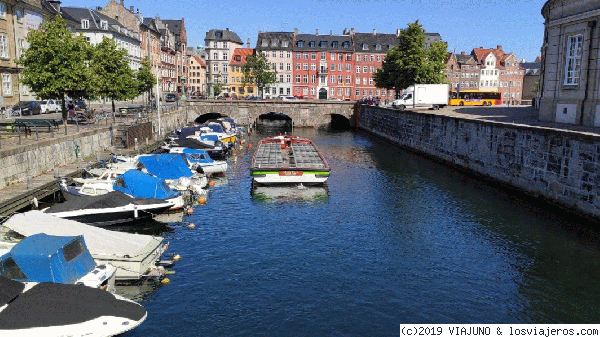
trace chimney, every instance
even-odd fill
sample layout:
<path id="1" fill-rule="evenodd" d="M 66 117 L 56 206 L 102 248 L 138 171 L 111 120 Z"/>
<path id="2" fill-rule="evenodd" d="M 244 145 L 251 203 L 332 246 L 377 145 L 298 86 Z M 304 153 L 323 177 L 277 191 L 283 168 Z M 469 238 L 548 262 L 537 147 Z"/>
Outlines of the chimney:
<path id="1" fill-rule="evenodd" d="M 332 30 L 330 30 L 330 36 L 334 35 L 333 34 Z"/>
<path id="2" fill-rule="evenodd" d="M 355 30 L 356 29 L 352 28 L 350 30 L 350 35 L 354 36 L 355 32 Z"/>
<path id="3" fill-rule="evenodd" d="M 466 52 L 465 51 L 461 51 L 461 55 L 466 55 Z"/>
<path id="4" fill-rule="evenodd" d="M 501 45 L 497 45 L 497 49 L 500 50 L 502 50 L 502 46 Z"/>
<path id="5" fill-rule="evenodd" d="M 318 36 L 319 35 L 319 31 L 317 28 L 316 31 L 315 35 Z"/>
<path id="6" fill-rule="evenodd" d="M 229 31 L 229 28 L 226 28 L 226 31 Z"/>
<path id="7" fill-rule="evenodd" d="M 399 37 L 399 34 L 400 36 L 401 31 L 402 30 L 398 29 L 396 31 L 396 36 Z"/>
<path id="8" fill-rule="evenodd" d="M 348 28 L 344 28 L 343 33 L 343 35 L 349 35 L 349 31 Z"/>
<path id="9" fill-rule="evenodd" d="M 479 49 L 483 49 L 482 45 L 481 47 L 480 45 Z"/>
<path id="10" fill-rule="evenodd" d="M 248 37 L 247 42 L 247 48 L 251 48 L 250 40 Z"/>
<path id="11" fill-rule="evenodd" d="M 55 0 L 48 0 L 47 2 L 58 12 L 60 12 L 60 9 L 61 1 Z"/>
<path id="12" fill-rule="evenodd" d="M 134 6 L 130 6 L 130 12 L 133 13 L 134 13 Z"/>
<path id="13" fill-rule="evenodd" d="M 124 7 L 124 0 L 120 0 L 120 5 Z"/>
<path id="14" fill-rule="evenodd" d="M 298 33 L 298 28 L 295 28 L 294 30 L 294 34 L 297 35 Z"/>
<path id="15" fill-rule="evenodd" d="M 376 31 L 377 30 L 373 29 L 373 35 L 376 35 Z"/>

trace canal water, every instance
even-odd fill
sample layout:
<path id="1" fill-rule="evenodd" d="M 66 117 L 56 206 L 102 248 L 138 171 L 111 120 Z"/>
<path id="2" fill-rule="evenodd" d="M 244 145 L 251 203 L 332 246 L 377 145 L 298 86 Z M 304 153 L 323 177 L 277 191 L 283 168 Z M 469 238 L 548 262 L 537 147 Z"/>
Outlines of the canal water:
<path id="1" fill-rule="evenodd" d="M 194 207 L 195 212 L 163 234 L 171 243 L 170 250 L 184 257 L 173 269 L 176 273 L 170 276 L 171 283 L 149 291 L 139 300 L 149 310 L 146 322 L 125 336 L 398 336 L 399 323 L 598 323 L 600 316 L 599 235 L 591 226 L 569 218 L 433 161 L 413 154 L 366 134 L 350 132 L 332 132 L 300 129 L 295 134 L 313 139 L 328 160 L 333 172 L 325 189 L 266 189 L 252 192 L 249 170 L 252 150 L 238 150 L 237 160 L 231 159 L 228 174 L 211 191 L 206 205 Z M 254 134 L 250 139 L 255 146 L 260 137 Z M 188 221 L 197 224 L 195 229 L 186 228 Z"/>

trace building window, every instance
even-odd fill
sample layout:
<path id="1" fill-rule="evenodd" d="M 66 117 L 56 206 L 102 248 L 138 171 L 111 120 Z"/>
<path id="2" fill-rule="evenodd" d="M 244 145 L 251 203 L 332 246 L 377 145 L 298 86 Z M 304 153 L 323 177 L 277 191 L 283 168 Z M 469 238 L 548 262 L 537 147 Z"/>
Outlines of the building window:
<path id="1" fill-rule="evenodd" d="M 223 53 L 223 60 L 228 60 L 228 53 Z"/>
<path id="2" fill-rule="evenodd" d="M 308 63 L 304 63 L 303 66 L 303 70 L 308 70 Z"/>
<path id="3" fill-rule="evenodd" d="M 335 64 L 331 64 L 331 71 L 335 71 L 336 67 Z"/>
<path id="4" fill-rule="evenodd" d="M 361 71 L 360 72 L 361 68 L 360 66 L 356 66 L 356 73 L 360 73 Z"/>
<path id="5" fill-rule="evenodd" d="M 356 77 L 355 82 L 357 85 L 360 85 L 360 78 L 358 77 Z"/>
<path id="6" fill-rule="evenodd" d="M 341 64 L 338 64 L 338 71 L 343 71 L 343 64 L 339 63 Z"/>
<path id="7" fill-rule="evenodd" d="M 19 10 L 16 11 L 16 16 L 17 22 L 22 23 L 24 14 L 23 15 L 23 11 Z"/>
<path id="8" fill-rule="evenodd" d="M 351 64 L 346 64 L 346 71 L 349 72 L 351 71 Z"/>
<path id="9" fill-rule="evenodd" d="M 332 47 L 334 48 L 338 48 L 338 42 L 337 41 L 333 41 L 332 43 Z"/>
<path id="10" fill-rule="evenodd" d="M 301 53 L 300 52 L 296 52 L 296 59 L 301 59 Z"/>
<path id="11" fill-rule="evenodd" d="M 315 94 L 316 96 L 316 92 L 315 88 L 310 88 L 310 95 L 314 96 Z"/>
<path id="12" fill-rule="evenodd" d="M 565 68 L 565 74 L 564 85 L 575 85 L 579 84 L 579 78 L 580 74 L 581 62 L 583 43 L 583 35 L 579 34 L 580 35 L 570 36 L 568 37 L 567 46 Z"/>
<path id="13" fill-rule="evenodd" d="M 364 44 L 363 42 L 362 49 L 363 50 L 368 50 L 369 49 L 367 44 Z"/>
<path id="14" fill-rule="evenodd" d="M 3 94 L 6 96 L 11 96 L 12 94 L 12 87 L 11 78 L 10 74 L 5 73 L 3 74 L 2 75 L 2 80 Z"/>
<path id="15" fill-rule="evenodd" d="M 308 52 L 304 52 L 303 55 L 303 59 L 309 59 L 309 57 Z"/>
<path id="16" fill-rule="evenodd" d="M 301 64 L 300 63 L 296 63 L 296 70 L 301 70 Z"/>
<path id="17" fill-rule="evenodd" d="M 343 91 L 343 88 L 338 88 L 337 93 L 338 96 L 341 96 Z"/>
<path id="18" fill-rule="evenodd" d="M 316 52 L 311 52 L 311 58 L 312 60 L 316 60 Z"/>
<path id="19" fill-rule="evenodd" d="M 291 82 L 291 75 L 287 74 L 289 75 L 286 75 L 286 82 L 289 83 Z"/>
<path id="20" fill-rule="evenodd" d="M 377 44 L 376 46 L 376 50 L 381 50 L 381 48 L 382 50 L 381 45 Z"/>
<path id="21" fill-rule="evenodd" d="M 282 83 L 284 82 L 284 76 L 283 75 L 279 75 L 279 82 Z"/>
<path id="22" fill-rule="evenodd" d="M 331 75 L 330 78 L 330 83 L 333 84 L 335 83 L 335 75 Z"/>
<path id="23" fill-rule="evenodd" d="M 345 94 L 346 96 L 350 96 L 350 88 L 346 88 L 345 90 Z"/>
<path id="24" fill-rule="evenodd" d="M 26 48 L 26 44 L 25 39 L 21 38 L 19 38 L 18 41 L 18 56 L 20 57 L 24 53 Z"/>
<path id="25" fill-rule="evenodd" d="M 335 94 L 335 88 L 330 88 L 330 96 L 334 96 Z"/>
<path id="26" fill-rule="evenodd" d="M 101 20 L 100 23 L 101 28 L 104 30 L 108 30 L 108 25 L 107 21 L 103 20 Z"/>
<path id="27" fill-rule="evenodd" d="M 291 64 L 290 63 L 286 63 L 286 70 L 290 71 L 291 69 Z"/>
<path id="28" fill-rule="evenodd" d="M 363 61 L 367 62 L 368 61 L 368 57 L 369 56 L 365 55 L 364 54 Z"/>
<path id="29" fill-rule="evenodd" d="M 89 29 L 89 20 L 85 19 L 84 19 L 82 20 L 81 21 L 81 25 L 82 29 Z"/>
<path id="30" fill-rule="evenodd" d="M 316 64 L 315 63 L 311 63 L 311 70 L 316 70 Z"/>
<path id="31" fill-rule="evenodd" d="M 285 63 L 281 62 L 279 64 L 279 70 L 284 70 L 284 64 Z"/>
<path id="32" fill-rule="evenodd" d="M 279 94 L 282 95 L 284 94 L 284 89 L 285 88 L 281 87 L 279 89 Z"/>
<path id="33" fill-rule="evenodd" d="M 355 90 L 355 95 L 358 96 L 360 95 L 360 90 Z"/>
<path id="34" fill-rule="evenodd" d="M 349 48 L 349 43 L 348 41 L 344 41 L 342 44 L 342 47 L 345 48 Z"/>
<path id="35" fill-rule="evenodd" d="M 300 40 L 302 41 L 298 41 L 297 43 L 298 47 L 304 47 L 304 41 Z"/>
<path id="36" fill-rule="evenodd" d="M 325 52 L 321 52 L 321 55 L 320 59 L 322 60 L 326 60 L 326 53 Z"/>
<path id="37" fill-rule="evenodd" d="M 9 58 L 8 47 L 8 45 L 6 35 L 0 34 L 0 57 L 5 58 Z"/>
<path id="38" fill-rule="evenodd" d="M 361 59 L 360 55 L 356 55 L 356 61 L 360 61 Z"/>
<path id="39" fill-rule="evenodd" d="M 338 75 L 338 83 L 341 84 L 343 83 L 343 77 L 342 75 Z"/>
<path id="40" fill-rule="evenodd" d="M 316 75 L 311 75 L 311 83 L 314 83 L 312 84 L 316 83 Z"/>
<path id="41" fill-rule="evenodd" d="M 300 83 L 301 79 L 301 76 L 300 75 L 296 75 L 295 79 L 296 83 Z"/>
<path id="42" fill-rule="evenodd" d="M 264 47 L 268 47 L 268 40 L 264 39 L 263 41 L 262 39 L 261 46 Z"/>
<path id="43" fill-rule="evenodd" d="M 363 66 L 363 73 L 367 73 L 368 66 L 367 68 L 367 66 Z"/>
<path id="44" fill-rule="evenodd" d="M 5 18 L 6 16 L 6 4 L 4 2 L 0 2 L 0 18 Z"/>
<path id="45" fill-rule="evenodd" d="M 282 47 L 288 47 L 288 41 L 287 40 L 283 40 L 282 43 Z"/>
<path id="46" fill-rule="evenodd" d="M 351 80 L 351 76 L 349 75 L 347 76 L 346 77 L 346 81 L 344 81 L 348 84 L 350 84 Z"/>

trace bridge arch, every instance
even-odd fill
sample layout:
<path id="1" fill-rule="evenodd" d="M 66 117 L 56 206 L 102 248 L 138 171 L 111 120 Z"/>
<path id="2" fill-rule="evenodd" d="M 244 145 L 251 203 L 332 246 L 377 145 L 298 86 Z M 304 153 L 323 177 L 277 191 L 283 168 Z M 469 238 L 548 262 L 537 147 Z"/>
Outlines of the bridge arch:
<path id="1" fill-rule="evenodd" d="M 278 113 L 271 111 L 271 112 L 264 114 L 258 116 L 255 122 L 256 128 L 257 131 L 268 132 L 291 132 L 293 125 L 293 119 L 286 114 L 282 113 Z"/>
<path id="2" fill-rule="evenodd" d="M 214 112 L 209 112 L 211 113 L 206 113 L 201 115 L 197 117 L 194 121 L 197 124 L 203 124 L 207 121 L 211 119 L 216 119 L 224 117 L 228 117 L 229 116 L 220 113 Z"/>
<path id="3" fill-rule="evenodd" d="M 339 130 L 346 130 L 351 129 L 351 120 L 347 117 L 341 114 L 331 114 L 331 119 L 330 126 L 332 129 Z"/>

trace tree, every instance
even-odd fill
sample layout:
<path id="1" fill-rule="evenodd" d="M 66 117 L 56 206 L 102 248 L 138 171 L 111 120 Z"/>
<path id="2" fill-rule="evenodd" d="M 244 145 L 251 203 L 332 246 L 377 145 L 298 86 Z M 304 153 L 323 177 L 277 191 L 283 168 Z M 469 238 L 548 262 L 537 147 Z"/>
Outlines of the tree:
<path id="1" fill-rule="evenodd" d="M 151 69 L 151 64 L 148 58 L 146 56 L 142 61 L 142 67 L 135 73 L 135 77 L 138 83 L 138 94 L 141 94 L 145 92 L 149 93 L 148 97 L 150 98 L 152 89 L 156 83 L 156 77 L 152 74 Z"/>
<path id="2" fill-rule="evenodd" d="M 244 85 L 251 84 L 256 85 L 262 96 L 263 89 L 267 86 L 276 82 L 276 77 L 277 73 L 274 67 L 267 60 L 264 54 L 261 53 L 257 56 L 253 55 L 247 56 L 247 61 L 242 68 L 243 74 L 242 82 Z"/>
<path id="3" fill-rule="evenodd" d="M 98 96 L 111 99 L 113 112 L 115 112 L 115 100 L 126 100 L 136 98 L 139 94 L 139 83 L 135 80 L 135 75 L 129 64 L 128 54 L 126 50 L 118 48 L 116 44 L 113 40 L 104 37 L 102 42 L 95 47 L 93 51 L 93 57 L 91 63 L 91 68 L 94 73 L 94 81 L 96 84 Z"/>
<path id="4" fill-rule="evenodd" d="M 217 82 L 213 84 L 214 96 L 220 96 L 218 95 L 222 92 L 224 85 L 224 84 L 220 82 Z"/>
<path id="5" fill-rule="evenodd" d="M 403 30 L 398 37 L 399 45 L 389 50 L 382 64 L 382 68 L 378 69 L 374 75 L 375 82 L 377 87 L 397 91 L 405 89 L 410 86 L 416 84 L 439 84 L 445 82 L 445 75 L 443 71 L 445 68 L 445 59 L 447 55 L 447 43 L 439 41 L 433 43 L 427 48 L 425 43 L 426 36 L 421 25 L 416 21 Z"/>
<path id="6" fill-rule="evenodd" d="M 95 90 L 92 72 L 88 66 L 92 51 L 92 47 L 83 36 L 74 37 L 61 16 L 57 14 L 55 18 L 44 20 L 40 30 L 31 30 L 27 37 L 28 47 L 16 62 L 23 67 L 20 81 L 34 91 L 40 99 L 62 99 L 62 114 L 63 120 L 67 118 L 66 102 L 67 96 L 71 98 L 93 98 Z"/>

